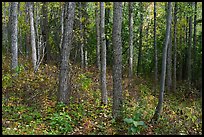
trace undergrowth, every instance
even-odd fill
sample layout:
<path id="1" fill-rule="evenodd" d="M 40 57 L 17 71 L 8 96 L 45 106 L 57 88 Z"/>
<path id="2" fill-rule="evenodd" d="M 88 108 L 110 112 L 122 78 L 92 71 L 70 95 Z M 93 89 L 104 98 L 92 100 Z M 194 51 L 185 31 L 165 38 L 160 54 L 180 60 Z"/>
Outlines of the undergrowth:
<path id="1" fill-rule="evenodd" d="M 112 79 L 109 77 L 112 73 L 107 73 L 108 93 L 108 106 L 101 105 L 101 97 L 99 77 L 99 72 L 80 69 L 77 65 L 72 65 L 71 70 L 71 82 L 72 87 L 68 105 L 66 106 L 62 103 L 57 103 L 58 79 L 58 68 L 53 65 L 41 65 L 37 73 L 33 74 L 32 65 L 27 63 L 28 61 L 21 59 L 19 60 L 20 64 L 17 71 L 17 76 L 12 76 L 8 64 L 10 59 L 3 56 L 2 73 L 2 126 L 3 134 L 7 135 L 30 134 L 44 134 L 53 135 L 60 134 L 64 135 L 66 134 L 73 135 L 85 134 L 89 135 L 120 134 L 124 135 L 133 134 L 155 135 L 159 134 L 202 134 L 202 100 L 193 94 L 196 92 L 193 88 L 190 95 L 186 97 L 186 88 L 182 85 L 178 88 L 176 93 L 165 93 L 162 112 L 159 121 L 156 125 L 151 125 L 150 121 L 153 116 L 158 100 L 158 94 L 154 94 L 151 87 L 147 86 L 146 81 L 138 78 L 132 80 L 132 87 L 128 89 L 126 77 L 123 80 L 123 98 L 122 121 L 116 121 L 112 116 L 112 92 L 111 87 Z"/>

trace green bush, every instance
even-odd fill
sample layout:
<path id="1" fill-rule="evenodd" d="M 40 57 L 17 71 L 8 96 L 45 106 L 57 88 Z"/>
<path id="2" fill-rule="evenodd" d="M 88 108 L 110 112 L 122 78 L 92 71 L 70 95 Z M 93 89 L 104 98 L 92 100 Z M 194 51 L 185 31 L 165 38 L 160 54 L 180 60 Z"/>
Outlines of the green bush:
<path id="1" fill-rule="evenodd" d="M 143 126 L 141 127 L 146 127 L 145 123 L 142 121 L 140 121 L 141 117 L 141 114 L 140 113 L 136 113 L 133 118 L 125 118 L 124 121 L 125 122 L 129 125 L 130 125 L 128 131 L 129 134 L 133 134 L 140 133 L 140 127 Z"/>
<path id="2" fill-rule="evenodd" d="M 72 131 L 72 127 L 70 123 L 71 123 L 71 117 L 65 112 L 62 112 L 58 113 L 54 113 L 50 118 L 50 125 L 51 129 L 53 129 L 57 131 L 61 134 L 66 134 L 71 131 Z"/>

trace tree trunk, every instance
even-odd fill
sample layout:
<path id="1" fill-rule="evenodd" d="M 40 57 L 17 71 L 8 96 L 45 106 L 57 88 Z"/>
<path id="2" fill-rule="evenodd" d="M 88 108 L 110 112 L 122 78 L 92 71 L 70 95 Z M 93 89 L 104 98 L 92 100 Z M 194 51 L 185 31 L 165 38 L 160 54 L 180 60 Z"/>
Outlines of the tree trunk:
<path id="1" fill-rule="evenodd" d="M 107 103 L 107 96 L 106 81 L 106 46 L 105 31 L 105 4 L 104 2 L 100 2 L 100 32 L 101 48 L 101 85 L 102 99 L 102 103 L 106 105 Z"/>
<path id="2" fill-rule="evenodd" d="M 6 30 L 6 3 L 4 3 L 6 2 L 2 3 L 2 8 L 4 9 L 2 13 L 2 24 L 3 22 L 2 27 L 2 42 L 3 46 L 7 43 L 5 42 L 6 40 L 5 34 Z"/>
<path id="3" fill-rule="evenodd" d="M 84 19 L 85 19 L 83 23 L 84 23 L 83 26 L 84 26 L 83 29 L 83 36 L 84 50 L 84 56 L 83 54 L 84 58 L 84 68 L 87 69 L 88 63 L 88 58 L 87 43 L 87 24 L 88 20 L 87 7 L 87 2 L 84 2 L 83 5 L 82 9 L 85 9 L 83 11 L 83 15 Z"/>
<path id="4" fill-rule="evenodd" d="M 82 4 L 83 3 L 79 2 L 79 9 L 80 9 L 79 13 L 80 27 L 80 42 L 81 46 L 80 46 L 81 60 L 81 68 L 84 68 L 85 67 L 84 62 L 84 39 L 83 35 L 84 37 L 83 32 L 83 31 L 82 16 L 83 18 L 82 14 L 83 16 Z"/>
<path id="5" fill-rule="evenodd" d="M 107 65 L 111 65 L 111 60 L 112 62 L 111 57 L 112 59 L 111 55 L 112 47 L 110 45 L 110 23 L 109 25 L 110 21 L 109 22 L 110 18 L 110 12 L 111 12 L 110 8 L 111 2 L 106 2 L 105 11 L 105 25 L 106 23 L 105 27 L 106 39 L 106 49 L 108 61 L 107 59 Z"/>
<path id="6" fill-rule="evenodd" d="M 161 86 L 160 91 L 158 104 L 156 108 L 155 113 L 152 119 L 152 123 L 156 122 L 158 119 L 160 115 L 162 107 L 163 99 L 164 90 L 165 82 L 166 68 L 166 64 L 167 50 L 169 43 L 170 32 L 171 24 L 171 13 L 172 9 L 171 2 L 168 2 L 167 18 L 166 31 L 166 36 L 165 43 L 163 47 L 163 52 L 162 63 L 162 67 L 161 82 Z"/>
<path id="7" fill-rule="evenodd" d="M 62 3 L 61 8 L 61 36 L 59 48 L 60 49 L 59 52 L 61 53 L 62 46 L 63 38 L 64 22 L 63 23 L 64 19 L 63 21 L 64 17 L 64 6 Z"/>
<path id="8" fill-rule="evenodd" d="M 189 21 L 189 32 L 188 47 L 188 58 L 187 62 L 188 66 L 187 64 L 188 70 L 187 68 L 188 71 L 187 72 L 188 76 L 187 74 L 188 78 L 188 81 L 191 82 L 191 53 L 192 39 L 192 16 L 190 16 Z M 191 3 L 188 4 L 192 5 L 192 1 Z"/>
<path id="9" fill-rule="evenodd" d="M 174 15 L 174 68 L 173 83 L 173 92 L 176 92 L 176 73 L 177 59 L 177 2 L 175 2 Z"/>
<path id="10" fill-rule="evenodd" d="M 113 109 L 112 114 L 113 112 L 113 117 L 117 119 L 120 119 L 121 115 L 122 105 L 122 45 L 121 38 L 122 20 L 122 2 L 114 2 L 113 5 L 113 34 L 112 32 L 113 40 Z"/>
<path id="11" fill-rule="evenodd" d="M 129 79 L 131 79 L 133 75 L 133 3 L 131 2 L 129 2 Z"/>
<path id="12" fill-rule="evenodd" d="M 29 5 L 29 9 L 30 21 L 30 25 L 31 39 L 32 54 L 32 59 L 34 70 L 35 72 L 36 69 L 36 64 L 37 66 L 36 62 L 37 64 L 36 48 L 36 44 L 35 33 L 34 24 L 33 9 L 33 3 L 29 2 L 28 1 Z"/>
<path id="13" fill-rule="evenodd" d="M 183 69 L 184 67 L 183 71 L 184 69 L 183 74 L 183 79 L 186 79 L 184 80 L 188 79 L 188 62 L 187 64 L 188 53 L 187 55 L 188 41 L 189 37 L 188 36 L 188 25 L 186 25 L 185 28 L 185 35 L 186 33 L 185 38 L 185 46 L 184 55 L 185 53 L 184 58 L 184 65 Z M 190 23 L 189 22 L 189 18 L 187 16 L 186 19 L 187 23 L 186 24 Z"/>
<path id="14" fill-rule="evenodd" d="M 23 52 L 22 39 L 22 30 L 20 25 L 17 27 L 19 27 L 18 30 L 19 30 L 18 37 L 18 42 L 19 40 L 18 45 L 19 48 L 18 49 L 21 54 L 22 55 L 23 55 L 22 50 Z M 18 15 L 19 17 L 22 16 L 22 11 L 21 13 L 20 7 L 20 5 L 21 7 L 20 2 L 18 2 Z"/>
<path id="15" fill-rule="evenodd" d="M 140 25 L 140 36 L 139 40 L 140 38 L 139 43 L 139 50 L 138 57 L 137 72 L 137 77 L 139 75 L 141 66 L 141 62 L 142 58 L 141 60 L 142 56 L 142 35 L 143 21 L 143 5 L 141 1 L 140 4 L 140 9 L 141 7 L 140 12 L 140 22 L 141 20 Z"/>
<path id="16" fill-rule="evenodd" d="M 37 1 L 35 9 L 36 13 L 35 11 L 36 15 L 35 24 L 36 38 L 36 43 L 37 47 L 36 45 L 37 53 L 37 65 L 39 63 L 41 55 L 40 54 L 40 40 L 38 31 L 39 17 L 39 11 L 38 6 L 39 8 L 39 4 Z"/>
<path id="17" fill-rule="evenodd" d="M 98 6 L 98 2 L 96 2 L 96 3 L 95 7 L 96 5 L 95 9 L 96 23 L 96 29 L 97 43 L 96 51 L 97 61 L 97 67 L 99 70 L 99 72 L 101 68 L 100 59 L 100 17 L 99 12 L 98 8 L 99 10 Z"/>
<path id="18" fill-rule="evenodd" d="M 62 48 L 62 55 L 60 68 L 59 79 L 59 92 L 58 101 L 66 104 L 68 103 L 68 99 L 70 91 L 71 86 L 70 88 L 69 71 L 69 63 L 68 65 L 69 60 L 70 52 L 72 44 L 72 35 L 74 19 L 75 9 L 75 2 L 67 2 L 63 5 L 65 6 L 64 8 L 65 12 L 64 17 L 64 28 Z"/>
<path id="19" fill-rule="evenodd" d="M 196 79 L 195 77 L 196 71 L 196 66 L 195 68 L 196 64 L 195 66 L 196 62 L 196 59 L 197 61 L 196 56 L 196 52 L 197 54 L 196 49 L 196 29 L 197 21 L 196 23 L 197 17 L 197 2 L 194 2 L 195 9 L 194 14 L 194 37 L 193 52 L 193 64 L 195 64 L 191 67 L 193 67 L 193 71 L 192 75 L 194 76 L 192 80 L 193 80 L 194 83 Z"/>
<path id="20" fill-rule="evenodd" d="M 170 27 L 170 35 L 169 40 L 170 38 L 168 47 L 167 52 L 167 91 L 171 91 L 172 87 L 172 36 L 171 31 L 172 31 Z"/>
<path id="21" fill-rule="evenodd" d="M 43 2 L 42 9 L 43 19 L 42 24 L 43 22 L 42 31 L 43 41 L 45 44 L 45 54 L 46 54 L 45 58 L 45 62 L 48 63 L 50 60 L 50 56 L 51 52 L 50 52 L 49 37 L 49 33 L 48 18 L 47 3 L 48 2 Z"/>
<path id="22" fill-rule="evenodd" d="M 11 25 L 11 54 L 12 58 L 11 69 L 12 71 L 16 71 L 15 70 L 18 65 L 18 18 L 17 16 L 18 12 L 17 8 L 18 6 L 18 2 L 11 2 L 11 23 L 10 21 Z"/>
<path id="23" fill-rule="evenodd" d="M 154 56 L 155 66 L 154 77 L 155 75 L 154 82 L 155 82 L 154 87 L 155 93 L 156 91 L 156 89 L 158 81 L 158 64 L 157 53 L 157 49 L 156 34 L 156 2 L 154 2 Z"/>
<path id="24" fill-rule="evenodd" d="M 28 59 L 29 50 L 30 44 L 30 33 L 26 33 L 26 40 L 25 49 L 26 59 Z M 29 25 L 29 10 L 28 6 L 29 8 L 29 4 L 30 3 L 26 2 L 25 7 L 25 14 L 26 12 L 25 18 L 26 24 Z"/>

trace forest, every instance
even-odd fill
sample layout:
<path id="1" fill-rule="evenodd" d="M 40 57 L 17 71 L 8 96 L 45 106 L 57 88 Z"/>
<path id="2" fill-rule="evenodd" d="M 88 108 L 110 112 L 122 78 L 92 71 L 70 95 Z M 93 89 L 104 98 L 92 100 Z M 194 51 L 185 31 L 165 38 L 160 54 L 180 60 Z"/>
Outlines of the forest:
<path id="1" fill-rule="evenodd" d="M 2 2 L 2 134 L 7 135 L 202 135 L 202 2 Z"/>

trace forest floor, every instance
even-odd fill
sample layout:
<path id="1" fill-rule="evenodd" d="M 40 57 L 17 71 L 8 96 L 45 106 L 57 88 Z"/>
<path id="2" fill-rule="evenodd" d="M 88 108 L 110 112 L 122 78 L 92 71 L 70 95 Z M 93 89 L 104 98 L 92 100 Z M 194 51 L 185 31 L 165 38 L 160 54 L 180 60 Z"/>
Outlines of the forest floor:
<path id="1" fill-rule="evenodd" d="M 26 63 L 29 62 L 22 58 L 19 59 L 20 64 L 17 70 L 18 74 L 17 76 L 11 75 L 10 68 L 10 58 L 3 56 L 2 71 L 2 124 L 3 134 L 11 135 L 20 134 L 54 134 L 72 134 L 77 135 L 81 134 L 92 135 L 110 135 L 119 134 L 123 135 L 134 134 L 151 135 L 178 134 L 182 135 L 195 134 L 202 134 L 202 98 L 197 94 L 197 90 L 193 88 L 189 89 L 186 82 L 180 82 L 176 93 L 170 92 L 165 92 L 164 96 L 163 109 L 159 121 L 153 125 L 149 122 L 153 116 L 158 101 L 159 89 L 155 93 L 152 87 L 152 82 L 148 80 L 134 76 L 131 86 L 128 86 L 129 81 L 127 75 L 123 75 L 123 108 L 121 121 L 117 122 L 112 118 L 112 72 L 108 68 L 107 72 L 108 106 L 100 105 L 101 98 L 100 87 L 100 74 L 95 67 L 90 67 L 86 70 L 81 68 L 76 65 L 72 65 L 71 70 L 71 92 L 69 101 L 70 103 L 66 106 L 57 102 L 58 84 L 58 77 L 59 71 L 57 66 L 49 64 L 41 65 L 37 73 L 33 74 L 32 64 Z"/>

